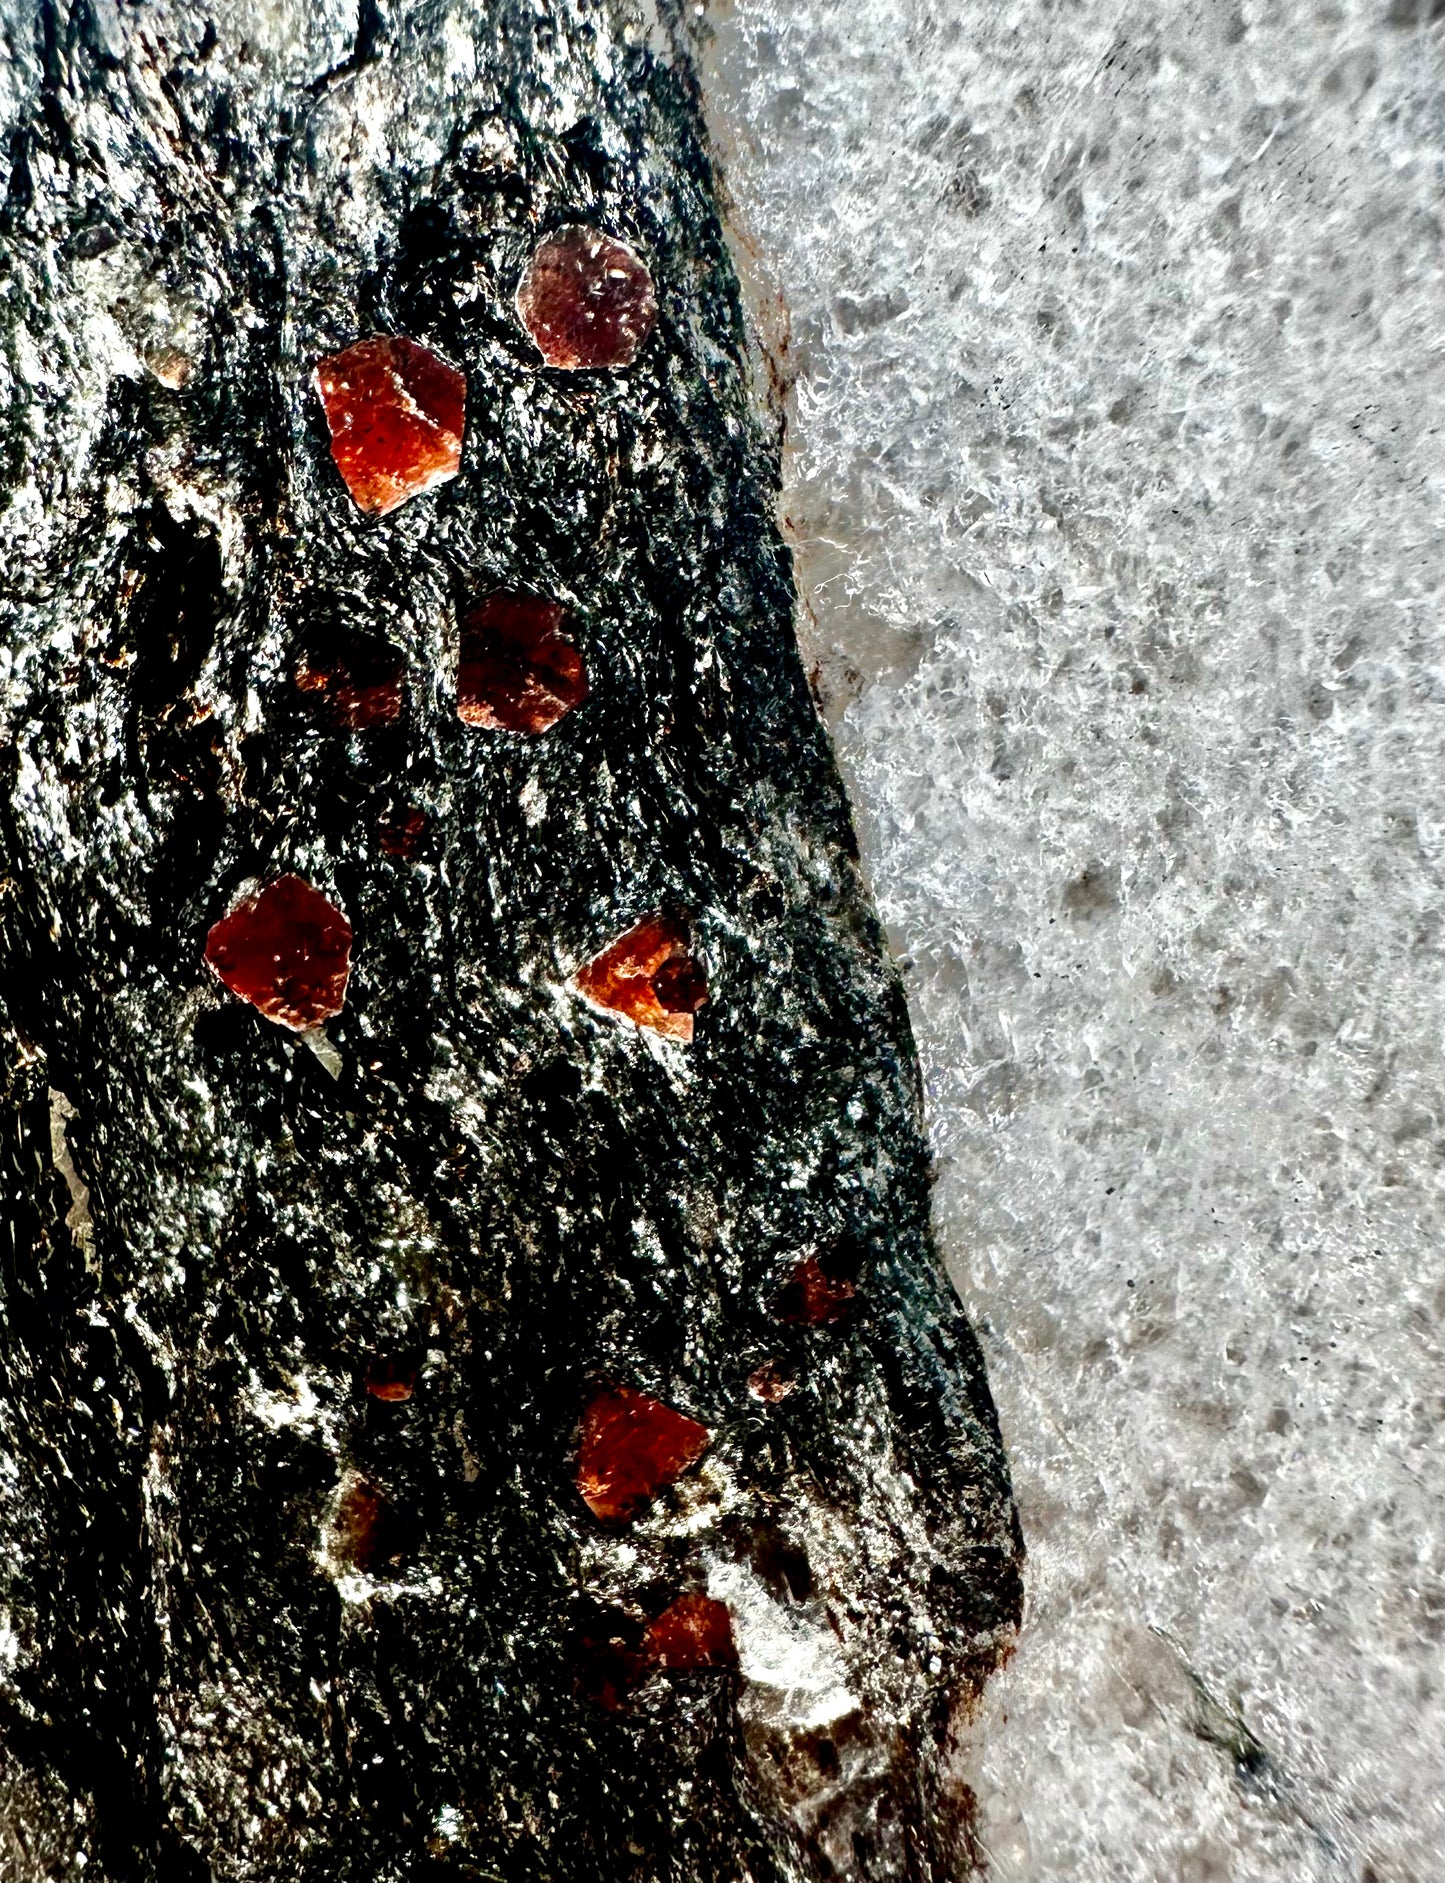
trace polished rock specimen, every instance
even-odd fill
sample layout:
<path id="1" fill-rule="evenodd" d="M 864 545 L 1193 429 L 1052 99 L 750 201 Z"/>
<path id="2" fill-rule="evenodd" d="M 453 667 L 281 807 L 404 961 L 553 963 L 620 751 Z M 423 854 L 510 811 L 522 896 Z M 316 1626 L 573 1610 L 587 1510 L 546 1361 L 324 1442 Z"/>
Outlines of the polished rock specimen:
<path id="1" fill-rule="evenodd" d="M 322 893 L 296 875 L 287 874 L 239 901 L 208 931 L 205 961 L 229 990 L 254 1006 L 268 1018 L 299 1032 L 314 1028 L 343 1011 L 353 933 L 345 916 Z"/>
<path id="2" fill-rule="evenodd" d="M 547 237 L 533 253 L 517 290 L 516 304 L 519 317 L 548 366 L 573 371 L 630 367 L 656 318 L 656 305 L 652 277 L 645 263 L 626 243 L 588 227 L 567 226 Z"/>
<path id="3" fill-rule="evenodd" d="M 463 374 L 414 341 L 404 337 L 380 336 L 358 342 L 319 363 L 316 378 L 330 432 L 332 456 L 356 505 L 364 512 L 379 516 L 455 477 L 459 468 L 464 426 L 466 384 Z"/>
<path id="4" fill-rule="evenodd" d="M 462 623 L 457 692 L 457 713 L 467 724 L 493 729 L 535 734 L 547 731 L 589 695 L 582 657 L 575 643 L 561 631 L 566 612 L 560 605 L 527 596 L 495 595 L 471 612 Z"/>
<path id="5" fill-rule="evenodd" d="M 859 871 L 847 806 L 794 642 L 791 564 L 775 525 L 780 439 L 756 387 L 689 66 L 654 11 L 604 5 L 242 6 L 136 2 L 9 13 L 0 484 L 9 533 L 0 707 L 0 1232 L 0 1872 L 8 1883 L 741 1883 L 953 1883 L 969 1871 L 970 1721 L 1019 1618 L 1020 1546 L 979 1348 L 929 1242 L 929 1161 L 905 1001 Z M 647 259 L 659 316 L 625 372 L 548 371 L 514 313 L 540 231 L 623 230 Z M 548 596 L 573 618 L 591 692 L 540 736 L 483 732 L 457 714 L 461 624 L 489 593 Z M 361 725 L 360 649 L 405 666 L 403 704 Z M 330 436 L 314 375 L 355 333 L 404 335 L 327 372 L 339 429 Z M 279 881 L 318 926 L 268 930 Z"/>

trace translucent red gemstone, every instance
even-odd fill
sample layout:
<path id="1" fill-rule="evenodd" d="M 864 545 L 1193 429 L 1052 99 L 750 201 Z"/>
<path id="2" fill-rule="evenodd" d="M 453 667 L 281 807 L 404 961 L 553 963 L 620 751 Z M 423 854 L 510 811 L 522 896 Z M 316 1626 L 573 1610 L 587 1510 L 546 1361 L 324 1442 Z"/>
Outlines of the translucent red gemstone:
<path id="1" fill-rule="evenodd" d="M 629 366 L 654 323 L 656 306 L 651 275 L 643 260 L 625 243 L 588 227 L 573 224 L 546 237 L 532 255 L 516 294 L 518 314 L 547 365 L 572 371 Z"/>
<path id="2" fill-rule="evenodd" d="M 609 1386 L 598 1391 L 586 1407 L 581 1424 L 577 1470 L 577 1489 L 597 1517 L 610 1522 L 626 1520 L 691 1466 L 705 1451 L 711 1437 L 707 1427 L 634 1388 Z"/>
<path id="3" fill-rule="evenodd" d="M 677 1672 L 732 1664 L 737 1659 L 730 1612 L 724 1604 L 700 1593 L 682 1595 L 651 1623 L 644 1637 L 644 1651 L 654 1663 Z"/>
<path id="4" fill-rule="evenodd" d="M 775 1309 L 782 1320 L 803 1325 L 814 1326 L 832 1323 L 845 1317 L 858 1290 L 851 1276 L 823 1263 L 816 1255 L 810 1254 L 798 1262 L 778 1297 Z"/>
<path id="5" fill-rule="evenodd" d="M 208 933 L 204 958 L 229 990 L 254 1005 L 267 1017 L 297 1031 L 309 1031 L 343 1010 L 353 932 L 344 914 L 319 891 L 296 875 L 285 875 L 237 903 Z"/>
<path id="6" fill-rule="evenodd" d="M 458 715 L 470 725 L 533 734 L 544 732 L 589 695 L 582 657 L 574 642 L 560 630 L 566 613 L 557 603 L 524 596 L 494 595 L 469 614 L 462 624 L 457 700 Z"/>
<path id="7" fill-rule="evenodd" d="M 359 641 L 349 648 L 313 649 L 303 655 L 296 668 L 297 687 L 314 698 L 332 724 L 346 730 L 361 730 L 397 720 L 402 710 L 404 665 L 400 652 L 388 643 L 370 644 Z"/>
<path id="8" fill-rule="evenodd" d="M 672 1039 L 690 1043 L 694 1030 L 693 1015 L 709 998 L 705 976 L 691 955 L 687 930 L 681 923 L 662 915 L 644 919 L 578 972 L 575 985 L 582 994 L 597 1005 Z"/>
<path id="9" fill-rule="evenodd" d="M 465 414 L 465 378 L 460 372 L 414 341 L 402 337 L 378 336 L 359 342 L 317 364 L 317 382 L 331 435 L 331 453 L 354 501 L 367 514 L 384 515 L 408 499 L 453 478 L 459 469 Z"/>

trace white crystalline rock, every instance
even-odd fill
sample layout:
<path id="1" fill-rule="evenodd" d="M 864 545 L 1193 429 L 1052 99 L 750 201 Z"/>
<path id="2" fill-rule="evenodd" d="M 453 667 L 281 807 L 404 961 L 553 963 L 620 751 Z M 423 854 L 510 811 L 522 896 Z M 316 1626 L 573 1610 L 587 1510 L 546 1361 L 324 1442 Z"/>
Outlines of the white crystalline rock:
<path id="1" fill-rule="evenodd" d="M 821 1619 L 782 1606 L 748 1567 L 735 1563 L 716 1563 L 708 1570 L 707 1585 L 710 1597 L 727 1605 L 731 1613 L 740 1671 L 750 1688 L 762 1691 L 744 1695 L 743 1706 L 799 1732 L 823 1727 L 857 1710 L 858 1701 L 847 1685 L 846 1670 L 838 1642 Z"/>
<path id="2" fill-rule="evenodd" d="M 1433 1883 L 1445 1873 L 1445 1337 L 1442 1044 L 1445 1040 L 1445 723 L 1441 633 L 1445 418 L 1440 180 L 1445 31 L 1404 0 L 1339 5 L 993 7 L 908 0 L 741 0 L 711 21 L 706 87 L 759 326 L 792 335 L 777 364 L 795 378 L 782 509 L 806 602 L 801 630 L 853 788 L 866 862 L 905 975 L 927 1083 L 942 1245 L 985 1343 L 1030 1551 L 1030 1608 L 1018 1657 L 989 1693 L 973 1771 L 995 1883 Z"/>

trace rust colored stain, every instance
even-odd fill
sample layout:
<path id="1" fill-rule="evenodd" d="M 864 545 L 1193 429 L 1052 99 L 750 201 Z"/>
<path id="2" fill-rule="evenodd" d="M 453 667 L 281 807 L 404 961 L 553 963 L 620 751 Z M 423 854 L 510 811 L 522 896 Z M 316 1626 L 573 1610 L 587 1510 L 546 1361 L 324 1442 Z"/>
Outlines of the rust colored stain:
<path id="1" fill-rule="evenodd" d="M 545 238 L 532 255 L 516 294 L 517 314 L 548 366 L 569 370 L 620 368 L 630 365 L 655 322 L 656 306 L 652 278 L 646 264 L 627 244 L 588 227 L 572 224 Z"/>
<path id="2" fill-rule="evenodd" d="M 326 653 L 314 650 L 302 656 L 294 673 L 298 688 L 315 698 L 333 724 L 345 730 L 361 730 L 398 720 L 402 710 L 404 665 L 399 650 L 387 644 L 374 648 L 359 644 L 347 653 Z"/>
<path id="3" fill-rule="evenodd" d="M 596 1393 L 585 1409 L 581 1425 L 577 1471 L 577 1488 L 593 1513 L 606 1522 L 625 1521 L 690 1467 L 703 1454 L 712 1436 L 705 1426 L 644 1393 L 628 1387 L 605 1387 Z"/>
<path id="4" fill-rule="evenodd" d="M 688 1043 L 694 1036 L 694 1014 L 709 998 L 703 969 L 692 959 L 686 927 L 668 917 L 654 916 L 644 919 L 578 972 L 574 985 L 591 1002 L 669 1038 Z"/>
<path id="5" fill-rule="evenodd" d="M 737 1658 L 730 1613 L 726 1605 L 701 1593 L 682 1595 L 651 1623 L 644 1638 L 644 1651 L 658 1665 L 676 1672 L 735 1664 Z"/>
<path id="6" fill-rule="evenodd" d="M 837 1322 L 846 1316 L 857 1293 L 856 1283 L 846 1274 L 832 1272 L 814 1255 L 810 1254 L 799 1261 L 777 1298 L 776 1309 L 779 1318 L 787 1322 L 809 1326 L 817 1326 Z"/>
<path id="7" fill-rule="evenodd" d="M 332 456 L 358 509 L 370 515 L 384 515 L 409 499 L 454 477 L 459 469 L 464 425 L 466 384 L 462 374 L 424 347 L 405 337 L 375 336 L 320 361 L 315 375 L 330 431 Z"/>
<path id="8" fill-rule="evenodd" d="M 353 931 L 346 917 L 322 893 L 296 875 L 284 875 L 238 903 L 209 930 L 204 959 L 230 991 L 254 1005 L 264 1016 L 298 1032 L 308 1031 L 343 1011 Z"/>
<path id="9" fill-rule="evenodd" d="M 582 657 L 574 642 L 560 631 L 566 612 L 556 603 L 524 596 L 495 594 L 467 616 L 462 625 L 457 697 L 457 713 L 468 724 L 491 729 L 536 734 L 544 732 L 589 696 Z"/>

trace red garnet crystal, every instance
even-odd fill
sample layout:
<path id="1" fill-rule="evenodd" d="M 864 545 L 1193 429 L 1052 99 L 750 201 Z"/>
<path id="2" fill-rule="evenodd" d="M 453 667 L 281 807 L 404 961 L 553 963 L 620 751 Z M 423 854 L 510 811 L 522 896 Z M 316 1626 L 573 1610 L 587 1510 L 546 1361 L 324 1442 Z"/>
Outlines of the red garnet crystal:
<path id="1" fill-rule="evenodd" d="M 810 1254 L 799 1261 L 777 1298 L 776 1311 L 780 1319 L 796 1324 L 815 1326 L 833 1323 L 845 1317 L 857 1292 L 855 1282 L 849 1275 L 821 1262 L 817 1256 Z"/>
<path id="2" fill-rule="evenodd" d="M 672 1039 L 690 1043 L 694 1030 L 693 1015 L 709 998 L 705 976 L 690 954 L 687 930 L 679 923 L 662 915 L 644 919 L 578 972 L 575 983 L 580 993 L 597 1005 Z"/>
<path id="3" fill-rule="evenodd" d="M 415 1387 L 416 1367 L 408 1362 L 393 1356 L 377 1356 L 372 1359 L 365 1376 L 365 1387 L 368 1394 L 385 1403 L 401 1403 L 410 1399 Z"/>
<path id="4" fill-rule="evenodd" d="M 644 1651 L 652 1661 L 671 1670 L 682 1671 L 733 1664 L 737 1658 L 729 1609 L 724 1604 L 701 1594 L 688 1594 L 679 1598 L 651 1623 L 644 1638 Z"/>
<path id="5" fill-rule="evenodd" d="M 284 875 L 235 905 L 208 933 L 204 958 L 228 989 L 257 1007 L 265 1016 L 299 1032 L 309 1031 L 343 1010 L 353 931 L 345 916 L 320 892 L 296 875 Z"/>
<path id="6" fill-rule="evenodd" d="M 586 1407 L 581 1424 L 577 1473 L 578 1490 L 595 1515 L 607 1523 L 626 1520 L 665 1487 L 671 1484 L 702 1455 L 712 1436 L 705 1426 L 634 1388 L 608 1386 L 598 1391 Z"/>
<path id="7" fill-rule="evenodd" d="M 425 813 L 418 807 L 404 803 L 390 807 L 378 817 L 378 839 L 385 854 L 404 859 L 410 859 L 415 855 L 427 828 L 428 821 Z"/>
<path id="8" fill-rule="evenodd" d="M 386 514 L 411 497 L 455 477 L 460 463 L 466 392 L 464 375 L 415 342 L 401 337 L 377 336 L 357 343 L 318 364 L 316 378 L 330 430 L 332 455 L 357 507 L 372 516 Z"/>
<path id="9" fill-rule="evenodd" d="M 341 1496 L 334 1518 L 332 1546 L 334 1557 L 367 1575 L 394 1559 L 405 1546 L 406 1538 L 399 1514 L 375 1484 L 358 1475 L 348 1483 Z"/>
<path id="10" fill-rule="evenodd" d="M 345 650 L 312 650 L 300 657 L 295 676 L 298 688 L 314 697 L 333 724 L 344 730 L 360 730 L 394 721 L 400 716 L 403 700 L 403 662 L 400 652 L 389 644 L 369 645 L 360 642 Z"/>
<path id="11" fill-rule="evenodd" d="M 765 1404 L 776 1404 L 795 1390 L 797 1381 L 785 1373 L 775 1360 L 767 1360 L 749 1375 L 747 1386 L 749 1393 L 756 1399 Z"/>
<path id="12" fill-rule="evenodd" d="M 469 725 L 532 734 L 543 733 L 589 695 L 582 657 L 574 643 L 560 631 L 566 613 L 557 603 L 522 596 L 494 595 L 474 610 L 462 623 L 457 702 L 458 715 Z"/>
<path id="13" fill-rule="evenodd" d="M 641 258 L 623 242 L 587 227 L 575 225 L 562 228 L 545 238 L 532 255 L 515 296 L 519 316 L 548 366 L 571 371 L 629 366 L 654 323 L 656 308 L 651 275 Z"/>

